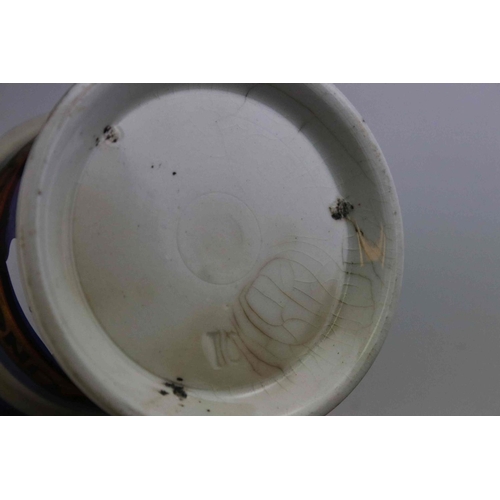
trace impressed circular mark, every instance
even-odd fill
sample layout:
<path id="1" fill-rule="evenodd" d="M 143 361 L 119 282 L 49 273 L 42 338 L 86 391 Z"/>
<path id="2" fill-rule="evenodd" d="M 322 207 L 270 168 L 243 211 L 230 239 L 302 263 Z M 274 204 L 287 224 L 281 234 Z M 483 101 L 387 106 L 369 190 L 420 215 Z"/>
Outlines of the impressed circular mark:
<path id="1" fill-rule="evenodd" d="M 259 255 L 261 244 L 261 234 L 256 218 L 248 206 L 233 196 L 221 193 L 210 193 L 199 197 L 186 207 L 182 214 L 178 225 L 177 242 L 181 258 L 190 271 L 199 278 L 209 283 L 218 284 L 227 284 L 235 282 L 244 276 L 252 269 Z"/>

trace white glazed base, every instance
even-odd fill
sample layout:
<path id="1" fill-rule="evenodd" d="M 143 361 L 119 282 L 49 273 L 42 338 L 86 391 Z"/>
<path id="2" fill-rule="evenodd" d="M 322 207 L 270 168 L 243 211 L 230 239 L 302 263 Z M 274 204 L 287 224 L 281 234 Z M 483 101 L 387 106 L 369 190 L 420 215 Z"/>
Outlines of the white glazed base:
<path id="1" fill-rule="evenodd" d="M 402 232 L 397 198 L 381 152 L 361 119 L 332 85 L 250 85 L 142 85 L 80 85 L 72 89 L 57 108 L 31 154 L 22 188 L 19 219 L 22 237 L 20 253 L 28 295 L 42 335 L 70 376 L 93 400 L 113 414 L 323 414 L 341 401 L 368 369 L 383 340 L 399 291 L 402 263 Z"/>

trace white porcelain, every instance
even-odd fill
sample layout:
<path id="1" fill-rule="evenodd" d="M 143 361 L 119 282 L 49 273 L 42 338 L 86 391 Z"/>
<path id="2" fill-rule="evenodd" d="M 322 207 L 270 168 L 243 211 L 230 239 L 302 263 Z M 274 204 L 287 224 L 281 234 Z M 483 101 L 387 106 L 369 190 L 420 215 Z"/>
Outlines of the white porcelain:
<path id="1" fill-rule="evenodd" d="M 216 415 L 325 414 L 343 400 L 365 374 L 383 343 L 401 286 L 403 255 L 402 223 L 395 188 L 381 150 L 361 117 L 332 84 L 120 85 L 84 84 L 73 87 L 53 112 L 31 152 L 22 183 L 18 213 L 19 255 L 27 294 L 40 334 L 68 375 L 99 406 L 112 414 Z"/>

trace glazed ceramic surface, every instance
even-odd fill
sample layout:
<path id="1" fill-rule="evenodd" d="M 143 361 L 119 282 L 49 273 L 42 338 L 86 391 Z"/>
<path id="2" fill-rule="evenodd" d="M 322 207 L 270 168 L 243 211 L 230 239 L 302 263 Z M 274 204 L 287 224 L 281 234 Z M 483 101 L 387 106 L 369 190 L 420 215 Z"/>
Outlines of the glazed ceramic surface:
<path id="1" fill-rule="evenodd" d="M 67 377 L 46 347 L 40 340 L 34 328 L 34 324 L 19 278 L 19 269 L 16 250 L 17 244 L 15 222 L 18 190 L 25 162 L 33 141 L 41 129 L 47 117 L 41 116 L 21 125 L 0 138 L 0 390 L 0 414 L 61 415 L 103 414 L 100 410 L 91 403 Z"/>
<path id="2" fill-rule="evenodd" d="M 391 177 L 379 147 L 361 117 L 334 86 L 328 84 L 84 85 L 74 86 L 56 108 L 32 149 L 22 183 L 18 216 L 19 257 L 27 296 L 42 338 L 72 380 L 100 407 L 114 414 L 223 415 L 325 414 L 338 404 L 359 382 L 381 347 L 397 302 L 401 282 L 403 243 L 399 205 Z"/>

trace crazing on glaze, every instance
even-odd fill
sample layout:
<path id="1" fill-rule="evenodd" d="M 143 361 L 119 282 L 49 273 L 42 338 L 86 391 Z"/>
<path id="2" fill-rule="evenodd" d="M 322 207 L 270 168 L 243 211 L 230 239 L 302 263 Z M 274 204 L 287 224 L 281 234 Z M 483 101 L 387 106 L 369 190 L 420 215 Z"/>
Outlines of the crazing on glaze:
<path id="1" fill-rule="evenodd" d="M 402 230 L 394 187 L 380 150 L 362 120 L 335 87 L 324 84 L 163 85 L 81 85 L 73 88 L 62 101 L 38 141 L 24 179 L 18 219 L 22 241 L 20 256 L 34 310 L 45 326 L 43 334 L 63 368 L 70 370 L 89 394 L 105 411 L 121 414 L 323 414 L 339 403 L 361 379 L 382 345 L 399 294 L 402 265 Z M 51 270 L 51 279 L 39 271 L 41 265 Z"/>
<path id="2" fill-rule="evenodd" d="M 373 320 L 374 303 L 358 304 L 348 303 L 349 288 L 365 288 L 368 296 L 372 296 L 371 283 L 366 277 L 355 272 L 355 267 L 363 267 L 368 263 L 384 267 L 386 242 L 384 229 L 380 225 L 380 235 L 377 242 L 369 241 L 353 215 L 354 205 L 340 198 L 329 209 L 335 222 L 344 220 L 354 229 L 359 260 L 355 262 L 344 262 L 344 270 L 324 251 L 312 243 L 299 241 L 291 242 L 287 248 L 263 265 L 257 275 L 242 290 L 232 308 L 232 331 L 223 330 L 207 332 L 203 340 L 205 352 L 213 368 L 218 369 L 245 360 L 259 376 L 268 377 L 282 375 L 323 336 L 332 335 L 345 307 L 349 306 L 359 310 L 357 315 L 361 326 L 368 326 Z"/>

